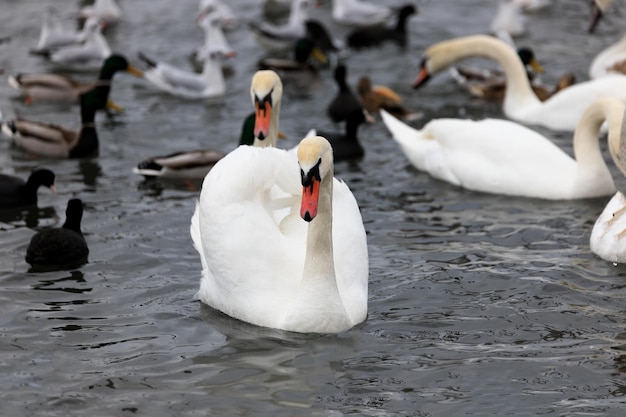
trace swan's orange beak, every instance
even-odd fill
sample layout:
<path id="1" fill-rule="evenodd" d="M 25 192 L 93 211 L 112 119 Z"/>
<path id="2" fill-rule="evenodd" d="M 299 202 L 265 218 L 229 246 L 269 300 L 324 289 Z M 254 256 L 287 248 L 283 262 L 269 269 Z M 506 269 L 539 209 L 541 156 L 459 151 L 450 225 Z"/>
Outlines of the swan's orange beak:
<path id="1" fill-rule="evenodd" d="M 321 182 L 320 179 L 313 177 L 305 184 L 303 184 L 302 196 L 300 214 L 303 219 L 308 222 L 312 221 L 316 217 L 318 209 L 318 205 L 320 186 Z"/>
<path id="2" fill-rule="evenodd" d="M 423 85 L 429 80 L 431 75 L 426 67 L 426 64 L 427 60 L 425 56 L 421 61 L 420 66 L 420 71 L 418 75 L 413 84 L 413 89 L 417 89 Z"/>
<path id="3" fill-rule="evenodd" d="M 264 140 L 268 136 L 270 127 L 271 112 L 272 110 L 271 103 L 267 101 L 261 101 L 263 102 L 255 101 L 255 117 L 254 136 L 260 140 Z"/>

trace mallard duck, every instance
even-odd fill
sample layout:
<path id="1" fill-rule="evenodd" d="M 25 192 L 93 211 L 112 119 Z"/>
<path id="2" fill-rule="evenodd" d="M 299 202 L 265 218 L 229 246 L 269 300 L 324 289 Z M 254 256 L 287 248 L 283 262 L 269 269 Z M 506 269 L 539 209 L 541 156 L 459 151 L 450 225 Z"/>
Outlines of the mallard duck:
<path id="1" fill-rule="evenodd" d="M 315 42 L 315 45 L 326 55 L 339 53 L 344 48 L 344 44 L 340 41 L 332 36 L 329 31 L 322 22 L 312 19 L 308 19 L 305 23 L 307 37 Z"/>
<path id="2" fill-rule="evenodd" d="M 332 0 L 332 17 L 337 23 L 355 26 L 367 26 L 383 24 L 389 20 L 393 15 L 393 9 L 383 5 L 357 0 Z"/>
<path id="3" fill-rule="evenodd" d="M 364 27 L 356 29 L 348 34 L 346 43 L 350 47 L 356 49 L 379 46 L 386 42 L 392 42 L 401 47 L 405 47 L 407 43 L 407 36 L 406 23 L 409 17 L 417 13 L 416 7 L 412 5 L 404 5 L 397 13 L 397 20 L 395 26 L 391 27 L 380 25 Z"/>
<path id="4" fill-rule="evenodd" d="M 367 318 L 368 256 L 365 230 L 357 202 L 346 184 L 334 178 L 333 152 L 330 143 L 321 136 L 303 138 L 297 149 L 297 159 L 291 152 L 271 147 L 239 147 L 217 163 L 204 180 L 201 194 L 191 221 L 190 231 L 194 245 L 200 256 L 203 271 L 197 298 L 202 302 L 237 319 L 260 326 L 305 333 L 337 333 L 346 331 Z"/>
<path id="5" fill-rule="evenodd" d="M 123 14 L 121 9 L 115 0 L 95 0 L 93 4 L 82 7 L 78 13 L 78 18 L 81 19 L 87 20 L 91 18 L 96 18 L 100 21 L 101 25 L 105 28 L 118 22 Z"/>
<path id="6" fill-rule="evenodd" d="M 19 177 L 5 174 L 0 174 L 0 209 L 32 205 L 37 204 L 37 191 L 40 186 L 48 187 L 54 193 L 56 193 L 55 180 L 55 175 L 50 169 L 37 169 L 31 173 L 26 181 Z"/>
<path id="7" fill-rule="evenodd" d="M 340 122 L 346 120 L 347 116 L 357 109 L 362 109 L 362 104 L 351 89 L 347 82 L 347 68 L 345 64 L 340 64 L 335 67 L 334 74 L 334 78 L 338 88 L 338 92 L 328 105 L 327 108 L 327 113 L 333 122 Z"/>
<path id="8" fill-rule="evenodd" d="M 371 120 L 363 109 L 357 109 L 347 116 L 345 123 L 345 128 L 344 132 L 332 132 L 323 130 L 319 131 L 315 129 L 310 131 L 306 136 L 322 136 L 328 140 L 332 147 L 334 161 L 337 162 L 356 159 L 364 156 L 365 151 L 358 138 L 358 129 L 361 124 Z"/>
<path id="9" fill-rule="evenodd" d="M 28 153 L 45 157 L 60 158 L 78 158 L 90 156 L 96 154 L 98 150 L 98 138 L 94 121 L 96 110 L 104 108 L 106 101 L 106 95 L 101 89 L 97 88 L 80 95 L 81 128 L 77 131 L 54 124 L 28 120 L 20 117 L 2 123 L 1 129 L 4 134 L 11 138 L 16 145 L 22 148 Z"/>
<path id="10" fill-rule="evenodd" d="M 224 94 L 226 90 L 226 86 L 222 69 L 222 63 L 225 56 L 221 51 L 217 51 L 203 50 L 204 58 L 203 70 L 201 74 L 196 73 L 190 70 L 181 69 L 164 62 L 157 62 L 149 58 L 142 53 L 138 55 L 139 59 L 146 64 L 147 68 L 144 72 L 144 77 L 159 89 L 176 96 L 188 99 L 200 99 L 220 96 Z"/>
<path id="11" fill-rule="evenodd" d="M 371 80 L 368 76 L 362 76 L 359 80 L 357 86 L 357 92 L 365 109 L 371 114 L 377 114 L 382 108 L 397 117 L 403 118 L 415 114 L 404 107 L 402 98 L 397 92 L 386 86 L 377 85 L 373 87 Z"/>
<path id="12" fill-rule="evenodd" d="M 177 152 L 168 155 L 153 157 L 147 159 L 139 163 L 133 172 L 147 177 L 178 178 L 204 178 L 217 161 L 224 157 L 225 153 L 216 150 L 206 149 Z M 239 145 L 253 145 L 254 138 L 255 113 L 252 113 L 245 118 L 241 131 Z"/>
<path id="13" fill-rule="evenodd" d="M 608 125 L 608 147 L 616 165 L 621 166 L 620 149 L 625 146 L 620 136 L 625 132 L 624 103 L 612 97 L 602 97 L 592 102 L 581 116 L 573 136 L 574 159 L 555 145 L 552 140 L 535 131 L 513 121 L 494 119 L 486 119 L 479 121 L 460 119 L 433 119 L 420 130 L 411 127 L 382 110 L 381 115 L 386 126 L 407 157 L 414 166 L 436 178 L 464 188 L 488 193 L 557 200 L 594 198 L 613 194 L 616 190 L 612 175 L 606 164 L 599 145 L 600 130 L 605 119 Z"/>
<path id="14" fill-rule="evenodd" d="M 308 18 L 308 10 L 310 6 L 311 0 L 292 0 L 291 8 L 288 22 L 285 24 L 278 24 L 278 25 L 263 21 L 254 21 L 250 23 L 250 27 L 254 34 L 259 45 L 268 50 L 285 50 L 291 48 L 294 42 L 298 39 L 306 36 L 306 29 L 305 22 Z"/>
<path id="15" fill-rule="evenodd" d="M 104 61 L 112 52 L 105 37 L 103 35 L 99 20 L 95 18 L 89 18 L 85 24 L 85 40 L 81 44 L 71 45 L 53 50 L 47 57 L 51 63 L 61 67 L 79 71 L 89 71 L 101 68 Z"/>
<path id="16" fill-rule="evenodd" d="M 315 61 L 324 66 L 328 61 L 327 57 L 316 45 L 314 41 L 309 38 L 301 38 L 294 44 L 293 59 L 277 58 L 268 57 L 260 59 L 257 64 L 258 69 L 264 70 L 269 69 L 276 71 L 284 82 L 291 80 L 301 82 L 305 85 L 311 82 L 311 77 L 317 76 L 318 72 L 318 67 L 312 62 Z"/>
<path id="17" fill-rule="evenodd" d="M 83 213 L 83 202 L 79 199 L 75 198 L 68 201 L 66 211 L 66 220 L 61 228 L 51 228 L 38 231 L 31 239 L 26 252 L 25 260 L 33 267 L 33 271 L 47 271 L 53 269 L 66 269 L 79 267 L 88 261 L 89 249 L 81 229 L 81 224 Z"/>
<path id="18" fill-rule="evenodd" d="M 424 85 L 430 77 L 453 64 L 466 58 L 479 56 L 494 59 L 502 66 L 506 75 L 506 91 L 503 103 L 503 110 L 507 117 L 524 123 L 540 125 L 555 130 L 573 130 L 585 109 L 597 98 L 604 96 L 614 97 L 626 102 L 626 75 L 615 75 L 577 83 L 554 94 L 546 102 L 541 102 L 533 92 L 525 69 L 514 49 L 503 41 L 484 35 L 474 35 L 436 43 L 427 49 L 423 56 L 420 72 L 412 87 L 418 88 Z"/>
<path id="19" fill-rule="evenodd" d="M 74 102 L 78 103 L 80 95 L 98 86 L 109 89 L 114 75 L 118 71 L 125 71 L 138 77 L 143 77 L 143 72 L 130 64 L 123 55 L 114 54 L 106 58 L 102 66 L 97 81 L 85 83 L 77 81 L 67 76 L 54 73 L 22 73 L 14 75 L 9 75 L 7 80 L 10 86 L 21 92 L 25 97 L 25 103 L 29 104 L 46 101 L 69 102 Z M 121 108 L 108 100 L 107 105 L 110 108 L 119 110 Z"/>

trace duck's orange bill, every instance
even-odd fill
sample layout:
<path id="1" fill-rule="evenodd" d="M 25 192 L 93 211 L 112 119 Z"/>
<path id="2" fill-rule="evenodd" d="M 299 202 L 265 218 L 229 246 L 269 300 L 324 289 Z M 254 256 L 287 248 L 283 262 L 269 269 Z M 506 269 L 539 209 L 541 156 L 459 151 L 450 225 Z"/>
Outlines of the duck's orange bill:
<path id="1" fill-rule="evenodd" d="M 310 221 L 316 217 L 318 209 L 318 205 L 320 186 L 320 180 L 313 178 L 311 182 L 308 186 L 303 186 L 302 195 L 300 215 L 306 221 Z"/>
<path id="2" fill-rule="evenodd" d="M 413 88 L 416 89 L 418 88 L 425 83 L 427 82 L 430 77 L 430 75 L 425 67 L 422 67 L 418 75 L 413 84 Z"/>
<path id="3" fill-rule="evenodd" d="M 255 115 L 255 119 L 254 134 L 256 138 L 265 139 L 269 134 L 271 114 L 272 108 L 270 103 L 266 101 L 262 102 L 262 103 L 257 102 L 255 105 L 256 109 Z M 263 107 L 259 107 L 262 104 Z"/>

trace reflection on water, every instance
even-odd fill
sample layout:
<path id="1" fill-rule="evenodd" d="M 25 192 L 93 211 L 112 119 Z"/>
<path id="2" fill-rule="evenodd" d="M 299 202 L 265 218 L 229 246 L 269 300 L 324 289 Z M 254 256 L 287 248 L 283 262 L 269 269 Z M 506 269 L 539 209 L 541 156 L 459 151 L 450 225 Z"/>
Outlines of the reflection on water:
<path id="1" fill-rule="evenodd" d="M 40 227 L 42 223 L 49 224 L 51 219 L 58 220 L 58 216 L 54 207 L 38 207 L 35 205 L 25 207 L 12 209 L 6 209 L 0 210 L 0 223 L 12 224 L 13 226 L 18 227 L 22 225 L 22 223 L 27 227 L 32 229 Z"/>

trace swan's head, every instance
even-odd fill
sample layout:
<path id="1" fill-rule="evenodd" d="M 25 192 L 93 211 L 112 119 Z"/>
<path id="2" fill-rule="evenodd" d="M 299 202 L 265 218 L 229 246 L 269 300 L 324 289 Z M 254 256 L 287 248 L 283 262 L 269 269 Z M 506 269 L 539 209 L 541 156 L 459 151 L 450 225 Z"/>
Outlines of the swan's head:
<path id="1" fill-rule="evenodd" d="M 485 35 L 474 35 L 447 40 L 439 42 L 427 48 L 422 57 L 420 64 L 420 71 L 413 85 L 414 90 L 425 84 L 429 80 L 431 76 L 447 68 L 456 62 L 471 56 L 479 56 L 483 55 L 482 50 L 496 48 L 501 48 L 506 44 L 502 41 L 493 37 Z"/>
<path id="2" fill-rule="evenodd" d="M 260 70 L 255 73 L 252 79 L 250 92 L 252 101 L 255 108 L 256 119 L 254 128 L 255 144 L 258 146 L 275 146 L 275 141 L 278 134 L 278 121 L 283 89 L 282 82 L 277 73 L 271 70 Z M 274 143 L 267 143 L 273 141 Z"/>
<path id="3" fill-rule="evenodd" d="M 333 177 L 333 153 L 331 145 L 324 137 L 318 136 L 313 136 L 304 138 L 300 143 L 297 153 L 300 168 L 301 178 L 303 188 L 300 214 L 303 219 L 308 222 L 314 219 L 317 214 L 320 194 L 320 187 L 323 179 L 329 176 Z"/>

